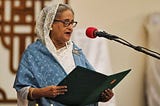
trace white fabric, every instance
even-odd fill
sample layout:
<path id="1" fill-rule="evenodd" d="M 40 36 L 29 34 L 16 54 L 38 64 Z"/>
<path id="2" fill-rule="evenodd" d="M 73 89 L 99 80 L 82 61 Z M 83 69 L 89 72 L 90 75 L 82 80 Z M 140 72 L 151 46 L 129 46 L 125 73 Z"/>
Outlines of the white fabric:
<path id="1" fill-rule="evenodd" d="M 71 47 L 66 48 L 68 47 L 61 48 L 63 49 L 57 51 L 56 54 L 57 52 L 57 57 L 59 62 L 65 70 L 68 75 L 75 67 L 74 58 L 73 60 L 72 50 L 73 46 L 69 46 Z"/>
<path id="2" fill-rule="evenodd" d="M 146 88 L 147 100 L 148 106 L 160 106 L 160 60 L 148 56 L 147 61 L 148 59 L 147 63 L 146 78 Z M 145 26 L 147 30 L 148 34 L 147 37 L 148 35 L 148 48 L 149 48 L 154 51 L 159 52 L 160 52 L 160 43 L 159 45 L 160 39 L 160 13 L 155 13 L 151 15 L 148 18 L 147 22 Z"/>
<path id="3" fill-rule="evenodd" d="M 112 74 L 112 67 L 110 63 L 109 53 L 108 52 L 108 48 L 106 40 L 102 38 L 98 38 L 98 37 L 94 39 L 92 39 L 88 38 L 85 34 L 85 29 L 83 28 L 81 29 L 75 29 L 72 35 L 72 38 L 75 43 L 80 47 L 81 47 L 86 56 L 89 61 L 94 67 L 96 70 L 97 71 L 99 72 L 107 75 Z M 114 96 L 111 100 L 105 103 L 101 103 L 100 101 L 99 106 L 116 106 L 115 99 L 115 98 Z"/>
<path id="4" fill-rule="evenodd" d="M 47 6 L 44 8 L 43 9 L 40 13 L 40 14 L 37 20 L 36 21 L 36 26 L 35 30 L 36 28 L 36 33 L 38 37 L 38 38 L 42 39 L 45 44 L 45 36 L 49 36 L 50 31 L 51 27 L 52 24 L 56 14 L 57 10 L 58 7 L 60 3 L 63 3 L 62 0 L 52 0 L 54 1 L 50 4 L 52 5 Z"/>
<path id="5" fill-rule="evenodd" d="M 49 37 L 46 37 L 46 46 L 48 49 L 57 60 L 62 66 L 65 70 L 67 74 L 71 72 L 75 67 L 75 65 L 72 53 L 73 47 L 73 43 L 71 41 L 67 42 L 66 41 L 66 46 L 58 50 L 56 50 L 56 48 Z"/>
<path id="6" fill-rule="evenodd" d="M 27 97 L 29 92 L 29 88 L 31 87 L 25 87 L 21 89 L 17 92 L 17 106 L 28 106 L 28 101 Z"/>

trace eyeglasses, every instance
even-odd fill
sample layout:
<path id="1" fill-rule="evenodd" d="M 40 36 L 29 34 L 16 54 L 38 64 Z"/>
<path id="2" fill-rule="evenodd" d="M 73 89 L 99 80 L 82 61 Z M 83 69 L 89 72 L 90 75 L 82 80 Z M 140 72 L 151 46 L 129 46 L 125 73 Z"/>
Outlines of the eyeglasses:
<path id="1" fill-rule="evenodd" d="M 63 23 L 65 27 L 67 27 L 71 25 L 74 27 L 76 27 L 76 26 L 78 22 L 74 21 L 71 21 L 71 22 L 68 20 L 54 20 L 54 22 L 59 22 Z"/>

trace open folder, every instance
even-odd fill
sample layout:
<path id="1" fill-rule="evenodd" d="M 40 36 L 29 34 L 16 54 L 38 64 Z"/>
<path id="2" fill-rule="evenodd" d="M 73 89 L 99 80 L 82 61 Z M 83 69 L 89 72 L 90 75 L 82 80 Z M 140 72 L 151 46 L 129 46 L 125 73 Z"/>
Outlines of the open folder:
<path id="1" fill-rule="evenodd" d="M 106 89 L 112 89 L 128 74 L 131 70 L 131 69 L 121 72 L 111 75 L 108 76 L 97 72 L 93 70 L 88 69 L 83 67 L 78 66 L 70 73 L 58 84 L 59 86 L 66 85 L 68 90 L 64 95 L 59 95 L 55 98 L 53 100 L 68 106 L 84 106 L 90 104 L 92 104 L 98 102 L 100 94 Z"/>

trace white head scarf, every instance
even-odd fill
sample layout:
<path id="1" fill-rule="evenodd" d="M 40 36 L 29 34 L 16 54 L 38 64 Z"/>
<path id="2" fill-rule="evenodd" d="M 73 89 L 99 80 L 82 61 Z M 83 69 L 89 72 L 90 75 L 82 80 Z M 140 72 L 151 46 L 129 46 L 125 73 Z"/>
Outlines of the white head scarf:
<path id="1" fill-rule="evenodd" d="M 73 44 L 70 39 L 67 43 L 66 41 L 66 47 L 62 48 L 58 50 L 56 48 L 51 39 L 49 35 L 50 33 L 51 28 L 57 12 L 57 10 L 59 6 L 59 4 L 63 4 L 64 3 L 60 0 L 53 0 L 53 3 L 49 6 L 46 7 L 41 10 L 43 11 L 41 11 L 37 21 L 36 22 L 36 32 L 38 39 L 41 39 L 43 43 L 44 43 L 46 47 L 49 51 L 57 60 L 63 67 L 67 73 L 71 72 L 75 67 L 75 65 L 72 53 L 73 48 Z"/>
<path id="2" fill-rule="evenodd" d="M 35 27 L 36 31 L 37 37 L 42 40 L 45 45 L 46 40 L 45 42 L 46 37 L 49 38 L 49 35 L 51 28 L 53 22 L 58 8 L 60 6 L 58 5 L 63 3 L 62 0 L 53 0 L 51 4 L 51 5 L 44 7 L 40 13 L 40 14 L 36 22 L 36 29 Z"/>

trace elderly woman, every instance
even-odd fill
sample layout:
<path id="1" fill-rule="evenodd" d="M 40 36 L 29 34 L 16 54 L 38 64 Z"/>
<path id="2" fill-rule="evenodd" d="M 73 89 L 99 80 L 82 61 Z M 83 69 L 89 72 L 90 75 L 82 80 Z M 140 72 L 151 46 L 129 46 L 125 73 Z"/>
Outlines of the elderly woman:
<path id="1" fill-rule="evenodd" d="M 70 6 L 66 4 L 62 4 L 58 3 L 54 3 L 50 6 L 46 7 L 42 10 L 38 19 L 36 23 L 36 31 L 38 38 L 33 44 L 29 45 L 27 49 L 25 50 L 21 60 L 19 66 L 15 81 L 14 86 L 17 92 L 17 96 L 18 106 L 35 106 L 36 103 L 40 106 L 49 106 L 52 104 L 55 106 L 66 106 L 53 100 L 57 95 L 64 95 L 67 90 L 67 86 L 57 86 L 60 81 L 66 77 L 68 73 L 69 73 L 77 66 L 81 66 L 89 69 L 93 69 L 91 65 L 88 62 L 81 50 L 70 40 L 73 29 L 77 23 L 74 19 L 74 13 Z M 114 93 L 110 90 L 105 90 L 100 97 L 100 101 L 105 102 L 111 99 Z M 90 104 L 87 106 L 96 106 L 99 104 L 95 103 L 96 104 Z"/>

